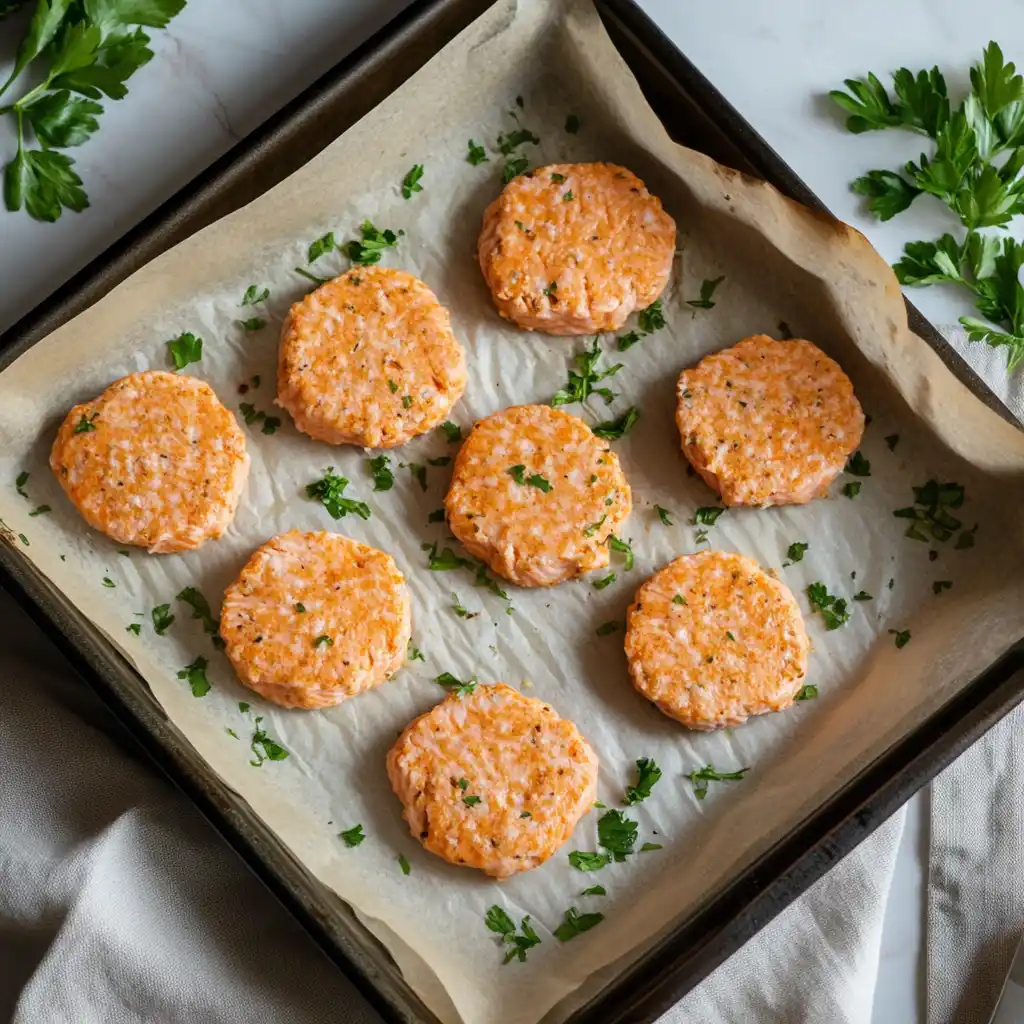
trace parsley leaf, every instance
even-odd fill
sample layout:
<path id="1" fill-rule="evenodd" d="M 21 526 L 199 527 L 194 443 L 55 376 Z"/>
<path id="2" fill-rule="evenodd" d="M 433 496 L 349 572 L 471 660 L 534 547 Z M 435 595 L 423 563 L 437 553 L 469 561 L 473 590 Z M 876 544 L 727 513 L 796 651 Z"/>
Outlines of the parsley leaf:
<path id="1" fill-rule="evenodd" d="M 466 159 L 471 165 L 476 166 L 484 162 L 490 161 L 483 146 L 477 145 L 472 139 L 468 139 L 468 151 Z"/>
<path id="2" fill-rule="evenodd" d="M 307 254 L 307 262 L 312 263 L 324 255 L 336 249 L 337 247 L 333 232 L 329 232 L 324 235 L 310 244 Z"/>
<path id="3" fill-rule="evenodd" d="M 594 885 L 582 891 L 581 895 L 586 896 L 602 896 L 607 895 L 607 891 L 603 885 Z"/>
<path id="4" fill-rule="evenodd" d="M 620 624 L 616 621 L 612 620 L 604 623 L 597 627 L 596 631 L 596 635 L 600 637 L 604 637 L 615 633 L 619 628 Z"/>
<path id="5" fill-rule="evenodd" d="M 952 588 L 952 581 L 944 580 L 933 581 L 932 587 L 933 593 L 937 596 L 939 595 L 945 590 Z"/>
<path id="6" fill-rule="evenodd" d="M 102 583 L 104 587 L 109 588 L 113 588 L 117 585 L 108 577 L 103 577 Z"/>
<path id="7" fill-rule="evenodd" d="M 630 544 L 611 534 L 608 539 L 608 544 L 611 550 L 625 555 L 624 564 L 624 571 L 629 571 L 633 569 L 634 565 L 634 554 Z"/>
<path id="8" fill-rule="evenodd" d="M 403 198 L 407 200 L 411 199 L 412 195 L 423 190 L 422 186 L 420 183 L 424 173 L 424 166 L 421 164 L 415 164 L 406 175 L 403 180 L 401 190 Z"/>
<path id="9" fill-rule="evenodd" d="M 863 477 L 871 476 L 870 463 L 859 450 L 854 452 L 846 464 L 845 471 L 850 474 Z"/>
<path id="10" fill-rule="evenodd" d="M 701 285 L 698 299 L 691 300 L 687 300 L 687 304 L 695 309 L 711 309 L 717 304 L 711 299 L 717 289 L 724 279 L 724 275 L 714 279 L 707 279 L 703 280 Z"/>
<path id="11" fill-rule="evenodd" d="M 399 866 L 403 874 L 407 876 L 411 874 L 411 866 L 404 854 L 400 854 L 397 858 Z"/>
<path id="12" fill-rule="evenodd" d="M 313 640 L 313 645 L 314 649 L 324 646 L 330 647 L 334 645 L 334 639 L 328 634 L 320 634 Z"/>
<path id="13" fill-rule="evenodd" d="M 98 411 L 88 418 L 83 414 L 73 430 L 73 434 L 77 434 L 94 431 L 97 429 L 94 422 L 98 416 Z"/>
<path id="14" fill-rule="evenodd" d="M 519 928 L 521 935 L 516 934 L 517 929 L 513 921 L 501 907 L 493 904 L 485 914 L 485 923 L 488 929 L 502 936 L 503 943 L 508 947 L 503 963 L 507 964 L 514 959 L 526 962 L 528 950 L 539 944 L 541 940 L 532 927 L 529 914 L 524 917 Z"/>
<path id="15" fill-rule="evenodd" d="M 586 401 L 592 393 L 600 395 L 608 405 L 615 399 L 615 395 L 608 387 L 601 388 L 595 387 L 600 381 L 612 376 L 623 368 L 623 364 L 617 364 L 598 372 L 597 365 L 602 356 L 599 340 L 595 337 L 592 349 L 584 347 L 584 351 L 574 356 L 575 370 L 569 370 L 567 384 L 553 396 L 550 403 L 554 407 Z"/>
<path id="16" fill-rule="evenodd" d="M 854 595 L 853 600 L 859 602 L 869 601 L 873 600 L 873 596 L 863 590 L 861 590 Z"/>
<path id="17" fill-rule="evenodd" d="M 525 465 L 518 464 L 510 467 L 507 471 L 517 484 L 531 486 L 541 490 L 544 494 L 550 492 L 553 488 L 549 481 L 539 474 L 533 474 L 528 477 L 525 476 Z"/>
<path id="18" fill-rule="evenodd" d="M 27 499 L 30 497 L 24 489 L 24 486 L 27 482 L 30 476 L 29 471 L 22 471 L 17 477 L 15 483 L 16 489 L 16 493 Z"/>
<path id="19" fill-rule="evenodd" d="M 476 684 L 476 680 L 462 681 L 449 672 L 445 672 L 435 677 L 435 682 L 443 687 L 450 692 L 453 692 L 459 696 L 468 696 L 474 692 Z"/>
<path id="20" fill-rule="evenodd" d="M 591 524 L 583 530 L 584 537 L 592 537 L 597 532 L 607 519 L 607 513 L 601 517 L 601 519 Z"/>
<path id="21" fill-rule="evenodd" d="M 651 795 L 652 787 L 662 778 L 662 771 L 653 759 L 647 758 L 642 758 L 635 761 L 638 773 L 638 780 L 635 786 L 631 786 L 626 789 L 625 803 L 629 805 L 637 804 Z"/>
<path id="22" fill-rule="evenodd" d="M 419 648 L 413 645 L 411 638 L 407 645 L 407 657 L 410 662 L 417 660 L 425 662 L 425 658 Z"/>
<path id="23" fill-rule="evenodd" d="M 926 542 L 931 538 L 942 543 L 950 540 L 964 524 L 950 513 L 950 509 L 960 509 L 965 499 L 965 491 L 963 486 L 956 483 L 941 483 L 930 479 L 924 486 L 912 488 L 915 498 L 915 505 L 893 511 L 894 517 L 912 520 L 904 534 L 909 538 Z"/>
<path id="24" fill-rule="evenodd" d="M 859 494 L 862 488 L 862 483 L 859 481 L 850 481 L 845 484 L 842 489 L 842 492 L 847 498 L 852 499 L 856 498 Z"/>
<path id="25" fill-rule="evenodd" d="M 819 694 L 818 687 L 814 685 L 806 684 L 796 693 L 794 701 L 802 701 L 817 698 Z"/>
<path id="26" fill-rule="evenodd" d="M 805 542 L 794 542 L 787 548 L 787 557 L 790 563 L 796 563 L 802 561 L 805 553 L 809 548 L 809 544 Z"/>
<path id="27" fill-rule="evenodd" d="M 692 771 L 686 776 L 691 782 L 697 799 L 702 800 L 706 797 L 709 781 L 740 781 L 751 768 L 747 767 L 733 772 L 718 772 L 712 765 L 708 764 L 703 768 Z"/>
<path id="28" fill-rule="evenodd" d="M 909 629 L 897 631 L 899 630 L 890 629 L 888 631 L 890 635 L 894 635 L 894 641 L 896 649 L 903 649 L 911 638 L 911 633 Z"/>
<path id="29" fill-rule="evenodd" d="M 654 508 L 662 524 L 666 526 L 672 526 L 673 524 L 672 519 L 671 521 L 669 511 L 659 505 L 655 504 Z"/>
<path id="30" fill-rule="evenodd" d="M 663 845 L 649 842 L 645 842 L 639 849 L 640 853 L 657 851 L 658 850 L 663 849 Z"/>
<path id="31" fill-rule="evenodd" d="M 333 474 L 333 467 L 328 467 L 323 478 L 306 486 L 306 497 L 321 502 L 334 520 L 340 519 L 351 512 L 365 520 L 370 518 L 372 512 L 365 503 L 343 497 L 343 493 L 349 482 L 346 478 Z"/>
<path id="32" fill-rule="evenodd" d="M 638 327 L 646 334 L 650 334 L 662 329 L 666 326 L 661 299 L 657 299 L 638 314 Z"/>
<path id="33" fill-rule="evenodd" d="M 602 590 L 615 582 L 617 577 L 614 571 L 601 579 L 593 582 L 594 589 L 598 590 Z"/>
<path id="34" fill-rule="evenodd" d="M 373 265 L 380 261 L 383 250 L 396 247 L 398 242 L 398 235 L 388 229 L 380 232 L 368 219 L 360 225 L 361 240 L 355 240 L 348 243 L 345 247 L 345 252 L 349 259 L 360 265 Z"/>
<path id="35" fill-rule="evenodd" d="M 573 851 L 568 856 L 571 866 L 581 871 L 590 872 L 598 870 L 611 863 L 612 857 L 608 854 L 595 852 Z"/>
<path id="36" fill-rule="evenodd" d="M 529 165 L 529 160 L 525 157 L 509 158 L 503 166 L 502 175 L 503 184 L 507 184 L 526 171 Z"/>
<path id="37" fill-rule="evenodd" d="M 524 144 L 540 144 L 540 139 L 528 129 L 522 128 L 517 128 L 508 133 L 499 134 L 497 141 L 497 146 L 502 155 L 507 156 Z"/>
<path id="38" fill-rule="evenodd" d="M 184 332 L 176 339 L 167 342 L 170 356 L 177 371 L 192 363 L 201 361 L 203 340 L 190 332 Z"/>
<path id="39" fill-rule="evenodd" d="M 479 613 L 471 613 L 463 606 L 461 604 L 457 595 L 453 591 L 452 595 L 453 605 L 453 610 L 458 617 L 466 619 L 476 618 Z"/>
<path id="40" fill-rule="evenodd" d="M 257 716 L 254 721 L 254 730 L 250 745 L 251 749 L 257 760 L 249 762 L 253 766 L 260 767 L 265 760 L 277 761 L 285 759 L 289 756 L 289 752 L 281 745 L 270 737 L 262 727 L 263 716 Z"/>
<path id="41" fill-rule="evenodd" d="M 137 636 L 141 635 L 141 624 L 137 623 L 133 623 L 126 627 L 126 631 L 130 632 Z"/>
<path id="42" fill-rule="evenodd" d="M 244 294 L 241 306 L 252 305 L 264 302 L 270 298 L 270 290 L 265 287 L 261 287 L 255 284 L 251 284 L 247 288 Z"/>
<path id="43" fill-rule="evenodd" d="M 389 459 L 385 454 L 366 461 L 374 479 L 374 492 L 391 490 L 394 483 L 394 477 L 389 465 Z"/>
<path id="44" fill-rule="evenodd" d="M 155 633 L 159 636 L 163 636 L 175 620 L 175 616 L 170 613 L 170 604 L 163 604 L 154 607 L 151 612 L 151 616 Z"/>
<path id="45" fill-rule="evenodd" d="M 885 437 L 884 439 L 890 451 L 894 451 L 900 439 L 899 434 L 893 434 Z"/>
<path id="46" fill-rule="evenodd" d="M 580 120 L 578 116 L 570 112 L 566 119 L 565 126 L 566 133 L 577 134 L 581 126 Z"/>
<path id="47" fill-rule="evenodd" d="M 266 327 L 267 321 L 261 317 L 255 317 L 242 320 L 235 321 L 245 332 L 253 332 L 261 330 Z"/>
<path id="48" fill-rule="evenodd" d="M 834 630 L 845 624 L 850 618 L 846 600 L 829 594 L 826 586 L 820 582 L 816 582 L 809 585 L 806 591 L 812 612 L 820 611 L 827 630 Z"/>
<path id="49" fill-rule="evenodd" d="M 219 620 L 213 616 L 210 606 L 203 594 L 197 589 L 193 587 L 185 587 L 175 598 L 189 605 L 192 609 L 192 618 L 201 621 L 205 632 L 212 636 L 214 646 L 219 649 L 223 649 L 224 644 L 219 634 Z"/>
<path id="50" fill-rule="evenodd" d="M 427 491 L 427 472 L 426 465 L 417 463 L 407 463 L 404 468 L 408 468 L 413 478 L 419 483 L 421 490 Z"/>
<path id="51" fill-rule="evenodd" d="M 726 510 L 725 508 L 709 506 L 700 507 L 695 511 L 693 523 L 697 525 L 708 526 L 714 526 L 719 518 Z"/>
<path id="52" fill-rule="evenodd" d="M 206 676 L 207 659 L 198 656 L 193 662 L 177 673 L 177 678 L 187 680 L 191 688 L 192 696 L 197 697 L 203 697 L 210 691 L 211 685 Z"/>
<path id="53" fill-rule="evenodd" d="M 611 809 L 598 820 L 598 841 L 600 846 L 614 855 L 617 861 L 623 859 L 632 852 L 638 836 L 638 827 L 637 822 L 625 817 L 621 811 Z"/>
<path id="54" fill-rule="evenodd" d="M 561 942 L 566 942 L 591 929 L 604 920 L 604 915 L 599 913 L 592 913 L 580 914 L 575 907 L 570 907 L 565 913 L 564 921 L 554 931 L 555 937 Z"/>
<path id="55" fill-rule="evenodd" d="M 621 439 L 635 424 L 639 418 L 639 410 L 635 407 L 631 407 L 626 413 L 614 420 L 600 423 L 592 427 L 594 435 L 609 441 Z"/>
<path id="56" fill-rule="evenodd" d="M 478 795 L 470 795 L 463 797 L 463 803 L 467 806 L 474 806 L 481 803 L 481 797 Z"/>
<path id="57" fill-rule="evenodd" d="M 339 836 L 343 841 L 346 847 L 351 848 L 359 846 L 366 838 L 364 831 L 361 823 L 339 833 Z"/>
<path id="58" fill-rule="evenodd" d="M 454 444 L 462 441 L 462 432 L 460 427 L 451 421 L 446 420 L 440 425 L 439 429 L 443 431 L 449 444 Z"/>
<path id="59" fill-rule="evenodd" d="M 891 100 L 884 86 L 873 73 L 869 73 L 867 80 L 848 79 L 844 81 L 848 94 L 838 90 L 830 91 L 829 95 L 833 101 L 850 115 L 846 123 L 847 129 L 856 134 L 877 129 L 902 126 L 903 122 L 899 109 Z"/>
<path id="60" fill-rule="evenodd" d="M 916 197 L 923 192 L 900 175 L 894 172 L 885 170 L 872 170 L 851 182 L 851 190 L 857 194 L 868 198 L 868 210 L 882 221 L 887 221 L 908 208 Z"/>

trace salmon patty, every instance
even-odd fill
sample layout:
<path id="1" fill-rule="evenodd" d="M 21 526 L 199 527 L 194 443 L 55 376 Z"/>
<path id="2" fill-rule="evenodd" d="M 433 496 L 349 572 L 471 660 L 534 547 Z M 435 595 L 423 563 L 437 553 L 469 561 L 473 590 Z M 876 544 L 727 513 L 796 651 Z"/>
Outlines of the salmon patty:
<path id="1" fill-rule="evenodd" d="M 677 422 L 685 456 L 708 485 L 718 492 L 726 505 L 766 506 L 805 503 L 824 493 L 861 442 L 865 418 L 849 378 L 836 363 L 808 340 L 779 341 L 758 334 L 701 360 L 695 368 L 683 371 L 678 382 Z"/>
<path id="2" fill-rule="evenodd" d="M 411 632 L 411 604 L 404 578 L 390 555 L 337 534 L 322 531 L 312 532 L 290 531 L 273 538 L 257 550 L 225 593 L 220 625 L 226 653 L 242 683 L 269 700 L 286 707 L 312 708 L 329 707 L 384 682 L 404 664 Z"/>
<path id="3" fill-rule="evenodd" d="M 445 504 L 449 528 L 464 547 L 502 577 L 522 586 L 549 586 L 608 565 L 607 540 L 619 530 L 631 512 L 631 492 L 615 453 L 577 416 L 543 405 L 510 407 L 477 422 L 458 454 Z"/>
<path id="4" fill-rule="evenodd" d="M 250 467 L 244 437 L 232 413 L 225 408 L 208 384 L 195 378 L 162 371 L 136 372 L 113 383 L 94 401 L 74 406 L 61 425 L 51 451 L 50 466 L 67 495 L 89 524 L 119 543 L 143 547 L 155 554 L 197 549 L 205 540 L 222 536 L 233 517 Z"/>
<path id="5" fill-rule="evenodd" d="M 676 224 L 633 172 L 611 163 L 550 164 L 513 179 L 484 213 L 477 258 L 500 314 L 520 326 L 556 335 L 576 335 L 617 330 L 635 310 L 646 308 L 660 296 L 669 279 L 675 248 Z"/>
<path id="6" fill-rule="evenodd" d="M 386 757 L 388 774 L 411 832 L 426 849 L 453 864 L 476 868 L 499 880 L 540 865 L 563 845 L 597 798 L 598 758 L 572 722 L 559 717 L 549 705 L 522 695 L 505 684 L 479 685 L 468 695 L 453 694 L 409 724 Z"/>
<path id="7" fill-rule="evenodd" d="M 689 728 L 704 731 L 741 724 L 750 716 L 784 709 L 793 703 L 806 675 L 809 643 L 798 604 L 789 589 L 744 555 L 709 551 L 680 557 L 654 574 L 640 587 L 628 611 L 625 650 L 635 688 L 668 715 Z"/>
<path id="8" fill-rule="evenodd" d="M 335 444 L 351 444 L 371 448 L 393 448 L 441 424 L 466 388 L 465 353 L 451 330 L 449 314 L 426 284 L 404 271 L 378 266 L 356 267 L 311 292 L 292 307 L 281 329 L 276 403 L 289 412 L 299 430 L 316 439 Z"/>

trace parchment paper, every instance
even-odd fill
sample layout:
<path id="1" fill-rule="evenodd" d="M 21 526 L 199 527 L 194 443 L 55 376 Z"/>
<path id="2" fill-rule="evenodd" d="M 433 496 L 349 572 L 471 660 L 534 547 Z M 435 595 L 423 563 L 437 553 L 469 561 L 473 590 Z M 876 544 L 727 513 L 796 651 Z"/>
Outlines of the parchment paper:
<path id="1" fill-rule="evenodd" d="M 315 875 L 350 904 L 393 954 L 411 984 L 445 1022 L 524 1024 L 565 1014 L 569 996 L 603 965 L 629 957 L 715 890 L 1024 633 L 1019 511 L 1024 475 L 1024 437 L 981 405 L 907 329 L 899 290 L 888 268 L 857 233 L 668 141 L 587 2 L 505 1 L 493 8 L 380 107 L 282 185 L 148 265 L 103 300 L 23 355 L 0 378 L 0 515 L 22 549 L 133 661 L 168 714 L 206 759 Z M 616 446 L 633 489 L 636 508 L 625 532 L 636 550 L 636 568 L 600 592 L 587 579 L 538 592 L 511 589 L 513 615 L 466 572 L 428 573 L 421 542 L 446 536 L 427 516 L 441 504 L 449 469 L 430 468 L 426 493 L 398 463 L 455 453 L 438 433 L 394 453 L 395 489 L 374 495 L 363 451 L 316 444 L 285 423 L 272 437 L 247 428 L 253 467 L 237 518 L 225 537 L 185 556 L 123 555 L 79 520 L 45 466 L 54 431 L 66 410 L 131 370 L 166 366 L 166 340 L 188 329 L 205 338 L 203 360 L 185 371 L 207 379 L 230 408 L 245 400 L 271 415 L 277 330 L 288 307 L 310 286 L 298 274 L 308 243 L 328 230 L 347 241 L 364 219 L 406 233 L 384 261 L 422 276 L 448 307 L 470 361 L 469 387 L 453 418 L 463 425 L 509 404 L 550 400 L 584 341 L 521 333 L 496 317 L 473 257 L 481 212 L 502 186 L 495 136 L 515 126 L 510 110 L 542 140 L 522 150 L 532 163 L 602 159 L 624 163 L 641 175 L 679 221 L 681 257 L 664 302 L 668 326 L 621 355 L 606 337 L 606 364 L 622 360 L 614 406 L 581 410 L 590 423 L 639 406 L 640 424 Z M 743 552 L 778 570 L 797 594 L 817 579 L 845 598 L 865 589 L 874 600 L 852 604 L 851 622 L 830 633 L 802 600 L 814 645 L 808 680 L 821 697 L 717 735 L 689 734 L 631 690 L 618 634 L 598 639 L 597 625 L 623 616 L 634 590 L 651 571 L 696 545 L 692 511 L 715 497 L 686 472 L 672 415 L 676 374 L 704 354 L 756 332 L 778 333 L 780 320 L 829 351 L 849 372 L 871 420 L 862 449 L 872 468 L 856 500 L 839 492 L 804 507 L 728 511 L 708 533 L 712 547 Z M 569 867 L 566 852 L 596 849 L 596 813 L 548 865 L 501 884 L 440 862 L 409 837 L 384 773 L 384 754 L 401 727 L 444 695 L 432 679 L 441 672 L 522 686 L 577 722 L 602 757 L 600 800 L 619 807 L 637 757 L 655 757 L 665 773 L 650 799 L 630 811 L 644 840 L 664 846 L 588 876 Z M 195 584 L 218 606 L 223 589 L 257 545 L 287 528 L 333 528 L 393 553 L 406 573 L 414 601 L 414 641 L 425 654 L 386 685 L 332 710 L 317 713 L 279 710 L 244 690 L 175 594 Z M 912 503 L 911 486 L 932 478 L 965 484 L 968 500 L 958 516 L 980 527 L 972 550 L 908 540 L 892 510 Z M 532 918 L 543 940 L 526 962 L 506 965 L 483 916 L 493 902 Z M 348 494 L 370 502 L 373 518 L 334 521 L 302 492 L 331 465 L 352 481 Z M 252 719 L 237 710 L 241 698 L 292 754 L 286 761 L 250 766 Z M 710 762 L 721 770 L 752 767 L 745 782 L 715 785 L 700 803 L 683 775 Z M 606 914 L 603 924 L 564 946 L 551 935 L 569 906 Z M 198 700 L 175 673 L 200 654 L 210 659 L 211 693 Z M 690 309 L 702 279 L 725 275 L 712 310 Z M 149 610 L 169 601 L 178 619 L 165 637 L 154 636 Z M 398 185 L 413 163 L 424 164 L 423 192 L 403 201 Z M 464 160 L 469 137 L 489 145 L 490 162 L 474 168 Z M 272 289 L 267 307 L 238 306 L 251 282 Z M 337 833 L 359 822 L 369 838 L 357 849 L 345 849 Z M 326 277 L 347 265 L 336 252 L 310 269 Z M 781 567 L 794 540 L 811 544 L 802 563 Z M 268 328 L 248 335 L 234 321 L 264 315 Z M 476 617 L 465 621 L 451 612 L 453 590 Z M 910 644 L 897 651 L 889 629 L 911 629 Z M 14 493 L 13 478 L 25 468 L 29 502 Z M 580 897 L 581 890 L 599 881 L 608 897 Z M 242 398 L 237 388 L 257 373 L 262 383 Z M 670 509 L 675 525 L 661 525 L 653 504 Z M 578 135 L 563 129 L 569 112 L 582 121 Z M 45 501 L 53 512 L 30 519 L 29 510 Z M 935 580 L 953 580 L 952 590 L 933 595 Z M 882 438 L 901 435 L 894 453 Z"/>

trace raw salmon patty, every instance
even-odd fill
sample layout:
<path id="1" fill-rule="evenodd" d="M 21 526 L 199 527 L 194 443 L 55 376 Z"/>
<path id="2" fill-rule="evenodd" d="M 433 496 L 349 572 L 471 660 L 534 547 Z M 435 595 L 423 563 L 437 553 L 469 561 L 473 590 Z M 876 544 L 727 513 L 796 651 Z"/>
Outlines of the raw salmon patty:
<path id="1" fill-rule="evenodd" d="M 70 499 L 89 524 L 119 543 L 144 547 L 154 554 L 196 549 L 207 539 L 222 536 L 233 517 L 250 467 L 244 437 L 232 413 L 225 408 L 208 384 L 195 378 L 162 371 L 137 372 L 112 383 L 96 400 L 73 407 L 62 424 L 51 450 L 50 466 Z"/>
<path id="2" fill-rule="evenodd" d="M 513 179 L 485 212 L 478 247 L 478 260 L 500 314 L 522 327 L 557 335 L 579 335 L 619 329 L 633 311 L 645 308 L 657 299 L 669 281 L 677 228 L 657 197 L 651 195 L 639 178 L 623 167 L 604 163 L 550 164 Z"/>
<path id="3" fill-rule="evenodd" d="M 738 554 L 710 551 L 679 557 L 650 577 L 639 589 L 628 612 L 625 650 L 631 676 L 637 690 L 667 714 L 691 729 L 705 731 L 743 723 L 749 717 L 790 707 L 806 675 L 809 643 L 797 602 L 786 586 L 762 570 L 753 559 Z"/>
<path id="4" fill-rule="evenodd" d="M 352 444 L 370 448 L 392 448 L 440 425 L 463 393 L 466 382 L 465 354 L 451 330 L 449 314 L 423 282 L 403 271 L 379 266 L 354 268 L 318 288 L 293 305 L 283 325 L 279 352 L 277 404 L 289 411 L 299 431 L 331 444 Z"/>
<path id="5" fill-rule="evenodd" d="M 454 864 L 477 868 L 498 879 L 541 865 L 568 839 L 580 818 L 589 811 L 597 795 L 598 758 L 572 722 L 559 717 L 551 707 L 503 684 L 477 685 L 470 695 L 453 694 L 406 727 L 386 757 L 389 780 L 404 809 L 404 816 L 412 834 L 431 852 Z"/>
<path id="6" fill-rule="evenodd" d="M 404 664 L 411 631 L 410 597 L 403 576 L 390 555 L 334 533 L 290 531 L 270 540 L 255 552 L 225 594 L 220 625 L 226 652 L 242 683 L 273 702 L 286 707 L 314 708 L 331 706 L 384 682 Z"/>
<path id="7" fill-rule="evenodd" d="M 509 407 L 478 422 L 459 451 L 445 503 L 449 528 L 465 547 L 503 577 L 522 586 L 548 586 L 608 565 L 607 538 L 618 532 L 631 511 L 631 492 L 614 453 L 580 418 L 546 405 Z"/>
<path id="8" fill-rule="evenodd" d="M 807 502 L 823 494 L 860 443 L 865 418 L 849 378 L 833 360 L 807 340 L 778 341 L 758 334 L 701 360 L 695 368 L 683 371 L 678 382 L 677 422 L 684 454 L 703 479 L 721 495 L 724 504 L 766 506 Z"/>

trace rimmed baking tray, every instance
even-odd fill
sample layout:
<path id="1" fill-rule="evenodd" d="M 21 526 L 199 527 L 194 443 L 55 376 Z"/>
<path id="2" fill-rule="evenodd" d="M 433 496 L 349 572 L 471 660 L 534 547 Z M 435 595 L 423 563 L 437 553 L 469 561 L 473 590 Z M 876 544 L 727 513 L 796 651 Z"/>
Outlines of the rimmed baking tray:
<path id="1" fill-rule="evenodd" d="M 1017 645 L 921 726 L 894 746 L 697 912 L 672 931 L 570 1018 L 574 1021 L 648 1021 L 659 1015 L 862 839 L 914 791 L 1020 700 L 1023 692 L 1009 678 L 1024 664 L 1024 644 Z M 235 150 L 0 339 L 0 368 L 164 249 L 250 199 L 300 166 L 407 78 L 490 4 L 481 0 L 436 0 L 419 3 Z M 230 791 L 209 772 L 154 703 L 127 682 L 135 673 L 102 636 L 9 545 L 0 545 L 0 565 L 4 580 L 92 682 L 146 748 L 200 806 L 251 865 L 311 930 L 326 951 L 346 969 L 389 1020 L 430 1021 L 435 1019 L 404 983 L 388 956 L 350 914 L 339 914 L 338 901 L 312 880 L 260 823 L 238 806 Z M 682 143 L 706 152 L 722 162 L 766 178 L 789 195 L 821 208 L 798 179 L 628 0 L 599 0 L 598 6 L 611 35 L 670 132 Z M 919 317 L 913 327 L 933 345 L 955 374 L 994 409 L 1000 403 Z"/>

